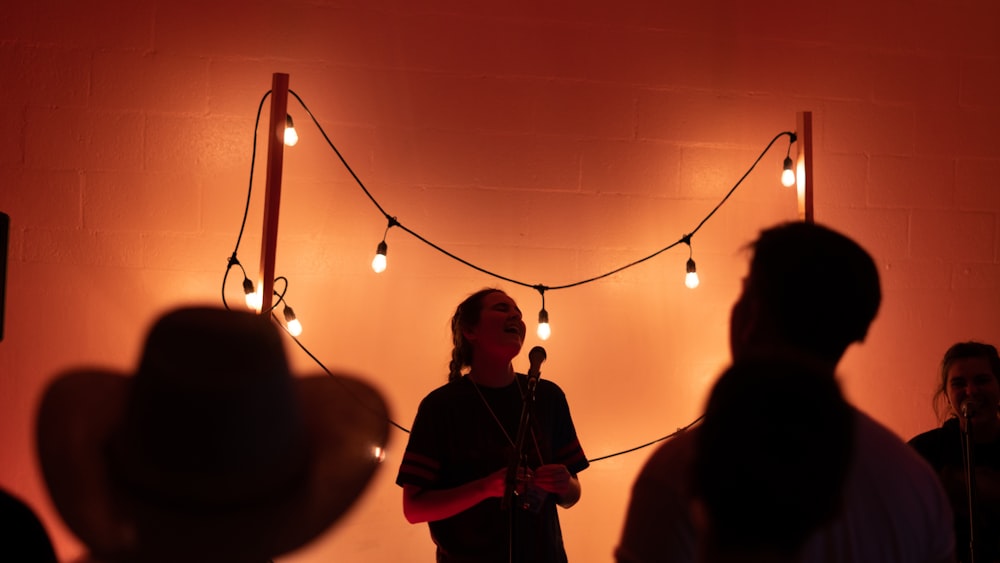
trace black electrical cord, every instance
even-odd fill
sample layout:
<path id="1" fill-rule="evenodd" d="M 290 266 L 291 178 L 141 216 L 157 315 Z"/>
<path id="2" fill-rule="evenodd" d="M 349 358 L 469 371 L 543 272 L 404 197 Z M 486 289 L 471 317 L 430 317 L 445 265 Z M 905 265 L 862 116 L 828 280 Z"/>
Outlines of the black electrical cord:
<path id="1" fill-rule="evenodd" d="M 713 209 L 689 232 L 676 241 L 648 255 L 606 272 L 583 280 L 556 286 L 523 282 L 491 271 L 458 256 L 436 244 L 399 222 L 397 217 L 386 212 L 348 163 L 327 134 L 315 116 L 296 92 L 289 90 L 290 94 L 296 99 L 309 116 L 329 146 L 358 186 L 377 209 L 388 221 L 386 232 L 393 227 L 398 227 L 420 241 L 448 257 L 484 274 L 517 285 L 538 290 L 542 297 L 544 311 L 544 292 L 548 290 L 565 289 L 575 287 L 603 279 L 645 262 L 682 243 L 690 246 L 691 237 L 715 214 L 749 175 L 776 142 L 783 136 L 789 136 L 789 146 L 797 140 L 796 133 L 787 131 L 776 134 L 750 166 Z M 251 196 L 258 133 L 263 104 L 272 91 L 267 91 L 260 101 L 255 122 L 249 184 L 243 217 L 234 250 L 229 260 L 222 284 L 222 298 L 225 308 L 229 308 L 225 298 L 225 286 L 229 271 L 233 266 L 237 266 L 246 274 L 237 258 L 238 249 L 246 226 Z M 702 419 L 700 415 L 694 421 L 672 433 L 644 444 L 589 460 L 595 462 L 639 450 L 670 438 L 692 427 Z M 325 365 L 294 336 L 289 334 L 293 341 L 319 366 L 328 374 L 332 375 Z M 284 301 L 284 296 L 288 286 L 288 279 L 279 276 L 285 285 L 276 302 L 272 309 Z M 389 424 L 404 432 L 409 433 L 408 429 L 390 419 Z M 271 312 L 272 319 L 284 328 Z"/>

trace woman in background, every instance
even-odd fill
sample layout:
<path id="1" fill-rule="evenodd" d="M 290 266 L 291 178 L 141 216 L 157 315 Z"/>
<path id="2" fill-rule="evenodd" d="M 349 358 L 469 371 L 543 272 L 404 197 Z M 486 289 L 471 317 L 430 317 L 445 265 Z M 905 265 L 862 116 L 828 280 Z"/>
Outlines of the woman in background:
<path id="1" fill-rule="evenodd" d="M 410 523 L 428 522 L 437 551 L 437 562 L 534 562 L 557 563 L 566 561 L 556 506 L 571 507 L 580 499 L 581 489 L 577 474 L 589 465 L 578 440 L 564 393 L 552 380 L 537 380 L 531 401 L 528 376 L 516 373 L 511 363 L 523 346 L 526 327 L 515 301 L 499 289 L 487 288 L 471 295 L 458 306 L 451 321 L 453 345 L 449 382 L 429 393 L 420 403 L 396 482 L 403 487 L 403 512 Z M 525 435 L 522 452 L 526 457 L 520 477 L 526 483 L 505 507 L 502 500 L 507 492 L 507 472 L 513 458 L 524 402 L 533 403 L 530 429 Z"/>
<path id="2" fill-rule="evenodd" d="M 1000 358 L 994 345 L 977 342 L 961 342 L 950 347 L 943 357 L 939 385 L 934 399 L 939 418 L 947 418 L 942 426 L 916 436 L 909 442 L 936 470 L 951 501 L 955 518 L 956 556 L 960 563 L 970 563 L 970 531 L 974 531 L 971 537 L 975 563 L 1000 563 Z M 973 484 L 975 530 L 971 530 L 963 443 L 967 435 L 971 436 L 974 473 Z"/>

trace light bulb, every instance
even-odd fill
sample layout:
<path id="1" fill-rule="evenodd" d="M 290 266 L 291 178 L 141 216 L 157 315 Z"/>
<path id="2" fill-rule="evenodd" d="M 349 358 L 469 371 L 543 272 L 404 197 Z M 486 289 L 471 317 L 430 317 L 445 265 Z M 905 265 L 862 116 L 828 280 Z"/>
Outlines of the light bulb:
<path id="1" fill-rule="evenodd" d="M 378 244 L 376 254 L 374 257 L 371 265 L 374 272 L 379 273 L 383 272 L 387 266 L 387 260 L 386 256 L 387 250 L 387 245 L 384 240 Z"/>
<path id="2" fill-rule="evenodd" d="M 244 283 L 245 298 L 247 307 L 258 312 L 262 309 L 262 282 L 259 283 L 255 291 L 251 281 L 248 288 L 248 278 Z"/>
<path id="3" fill-rule="evenodd" d="M 301 335 L 303 329 L 301 323 L 296 317 L 291 307 L 284 307 L 284 315 L 288 332 L 293 336 L 297 336 Z"/>
<path id="4" fill-rule="evenodd" d="M 694 289 L 698 286 L 700 282 L 693 259 L 689 258 L 686 265 L 685 285 L 689 288 Z"/>
<path id="5" fill-rule="evenodd" d="M 793 167 L 793 162 L 790 157 L 786 157 L 783 164 L 783 170 L 781 176 L 781 182 L 786 187 L 792 187 L 796 182 L 795 173 Z"/>
<path id="6" fill-rule="evenodd" d="M 286 115 L 286 127 L 284 131 L 284 141 L 285 145 L 291 147 L 296 145 L 299 138 L 295 129 L 292 119 L 290 115 Z"/>
<path id="7" fill-rule="evenodd" d="M 547 311 L 543 308 L 539 313 L 537 332 L 538 337 L 542 340 L 546 340 L 550 337 L 551 333 Z"/>
<path id="8" fill-rule="evenodd" d="M 245 301 L 248 308 L 253 309 L 258 309 L 260 305 L 260 302 L 257 296 L 253 283 L 249 278 L 245 277 L 243 281 L 243 288 L 245 295 Z"/>

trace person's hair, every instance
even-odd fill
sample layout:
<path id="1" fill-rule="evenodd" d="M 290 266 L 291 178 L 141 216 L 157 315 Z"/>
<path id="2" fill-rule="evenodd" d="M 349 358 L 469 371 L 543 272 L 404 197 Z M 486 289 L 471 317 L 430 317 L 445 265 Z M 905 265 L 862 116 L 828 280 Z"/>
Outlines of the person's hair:
<path id="1" fill-rule="evenodd" d="M 493 292 L 503 292 L 496 288 L 484 288 L 470 295 L 459 304 L 451 320 L 451 326 L 453 346 L 449 368 L 448 380 L 452 381 L 461 377 L 463 368 L 471 366 L 473 356 L 473 347 L 464 336 L 464 331 L 472 328 L 479 322 L 485 297 Z"/>
<path id="2" fill-rule="evenodd" d="M 701 426 L 697 430 L 693 469 L 695 497 L 700 500 L 707 516 L 707 547 L 717 554 L 794 556 L 814 530 L 834 518 L 841 508 L 841 494 L 853 451 L 853 411 L 844 398 L 832 371 L 787 359 L 756 358 L 735 363 L 719 378 L 711 392 Z"/>
<path id="3" fill-rule="evenodd" d="M 948 372 L 955 362 L 962 359 L 975 358 L 985 358 L 989 363 L 993 375 L 1000 383 L 1000 357 L 996 347 L 990 344 L 974 341 L 954 343 L 945 353 L 940 363 L 940 379 L 933 398 L 933 406 L 940 421 L 956 414 L 947 402 L 947 394 Z"/>
<path id="4" fill-rule="evenodd" d="M 881 293 L 878 270 L 871 256 L 853 240 L 829 228 L 809 222 L 790 222 L 764 230 L 751 247 L 753 253 L 746 291 L 758 300 L 782 339 L 790 345 L 826 360 L 839 361 L 849 344 L 863 340 L 880 307 Z"/>

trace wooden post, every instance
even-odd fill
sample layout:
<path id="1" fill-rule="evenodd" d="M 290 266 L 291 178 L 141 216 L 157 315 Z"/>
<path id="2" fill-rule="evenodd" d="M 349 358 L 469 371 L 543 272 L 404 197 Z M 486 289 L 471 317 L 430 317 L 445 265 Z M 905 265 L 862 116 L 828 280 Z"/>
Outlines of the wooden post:
<path id="1" fill-rule="evenodd" d="M 812 115 L 810 111 L 797 112 L 797 127 L 796 132 L 798 151 L 796 166 L 796 178 L 799 218 L 810 223 L 814 222 L 813 197 L 812 150 Z"/>
<path id="2" fill-rule="evenodd" d="M 286 124 L 289 78 L 288 74 L 274 73 L 272 79 L 270 120 L 268 133 L 266 183 L 265 194 L 260 267 L 257 288 L 261 298 L 260 314 L 270 315 L 273 301 L 276 251 L 282 175 L 284 139 L 284 132 Z"/>

